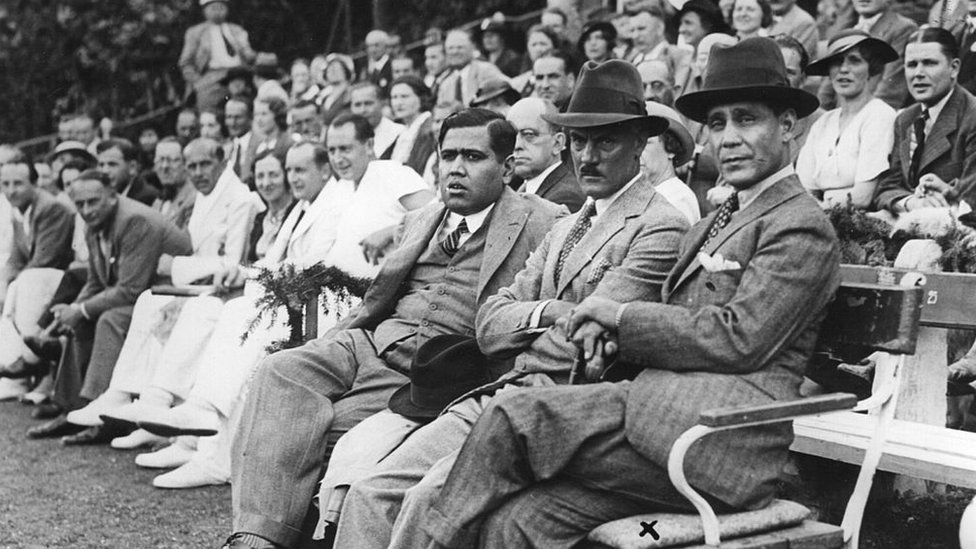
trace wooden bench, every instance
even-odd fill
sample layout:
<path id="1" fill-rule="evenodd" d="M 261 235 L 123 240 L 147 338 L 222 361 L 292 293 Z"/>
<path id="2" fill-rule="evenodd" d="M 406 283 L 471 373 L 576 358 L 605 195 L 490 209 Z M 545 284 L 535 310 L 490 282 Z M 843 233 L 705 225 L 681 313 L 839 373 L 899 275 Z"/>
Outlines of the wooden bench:
<path id="1" fill-rule="evenodd" d="M 820 350 L 829 352 L 842 348 L 849 351 L 853 346 L 864 352 L 877 352 L 873 395 L 859 403 L 853 394 L 832 394 L 767 405 L 702 412 L 699 424 L 686 431 L 674 444 L 669 459 L 668 469 L 673 485 L 695 505 L 699 515 L 654 514 L 627 518 L 602 525 L 591 532 L 585 546 L 602 548 L 715 547 L 729 548 L 808 547 L 836 548 L 856 546 L 861 521 L 875 472 L 887 447 L 886 438 L 893 420 L 901 375 L 917 344 L 924 289 L 913 285 L 882 285 L 845 280 L 829 310 L 818 346 Z M 797 504 L 780 500 L 759 511 L 717 516 L 706 501 L 686 481 L 683 470 L 684 455 L 697 440 L 714 432 L 792 420 L 799 417 L 812 417 L 827 423 L 840 414 L 858 416 L 864 443 L 860 453 L 849 458 L 861 464 L 861 470 L 840 527 L 807 520 L 808 511 Z M 817 438 L 812 434 L 805 440 L 827 446 L 826 438 Z M 657 523 L 656 536 L 647 535 L 644 526 Z M 824 430 L 831 433 L 838 430 L 826 423 Z M 736 538 L 721 544 L 722 537 Z M 905 281 L 911 284 L 920 276 Z"/>

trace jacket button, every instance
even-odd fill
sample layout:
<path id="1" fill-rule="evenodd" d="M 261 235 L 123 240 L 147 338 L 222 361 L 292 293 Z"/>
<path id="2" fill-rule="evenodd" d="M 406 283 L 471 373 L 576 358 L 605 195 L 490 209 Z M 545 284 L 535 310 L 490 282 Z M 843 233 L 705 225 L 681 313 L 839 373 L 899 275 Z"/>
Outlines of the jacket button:
<path id="1" fill-rule="evenodd" d="M 437 310 L 437 305 L 435 304 L 430 304 L 429 308 L 431 309 L 429 310 Z"/>

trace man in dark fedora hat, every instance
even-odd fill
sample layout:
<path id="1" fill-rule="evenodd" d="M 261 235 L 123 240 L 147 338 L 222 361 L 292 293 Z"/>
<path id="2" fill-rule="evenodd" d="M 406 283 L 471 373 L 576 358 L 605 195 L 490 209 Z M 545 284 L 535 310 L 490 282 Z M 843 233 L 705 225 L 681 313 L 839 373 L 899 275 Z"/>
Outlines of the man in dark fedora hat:
<path id="1" fill-rule="evenodd" d="M 340 519 L 335 546 L 347 548 L 393 547 L 427 547 L 431 539 L 418 525 L 471 428 L 487 404 L 504 393 L 524 386 L 531 393 L 546 393 L 545 387 L 568 383 L 578 351 L 552 324 L 591 294 L 624 302 L 638 300 L 659 301 L 663 281 L 678 255 L 678 243 L 688 227 L 687 221 L 654 187 L 653 182 L 640 171 L 641 154 L 649 138 L 663 133 L 669 124 L 664 118 L 647 115 L 640 78 L 635 68 L 621 59 L 601 63 L 587 62 L 565 114 L 551 113 L 541 115 L 546 122 L 566 129 L 579 183 L 587 199 L 578 213 L 557 222 L 511 285 L 495 294 L 480 308 L 476 328 L 480 349 L 492 358 L 514 358 L 514 368 L 496 382 L 462 398 L 434 421 L 418 430 L 378 465 L 377 471 L 352 485 Z"/>
<path id="2" fill-rule="evenodd" d="M 515 389 L 497 396 L 475 425 L 436 500 L 420 521 L 439 547 L 572 548 L 600 523 L 648 511 L 693 511 L 692 505 L 673 488 L 667 473 L 668 452 L 679 435 L 697 423 L 702 410 L 797 399 L 805 364 L 812 352 L 826 306 L 839 282 L 837 239 L 825 215 L 794 176 L 786 146 L 797 118 L 817 108 L 816 98 L 788 86 L 782 54 L 771 40 L 757 37 L 712 53 L 703 90 L 679 98 L 677 107 L 685 116 L 708 125 L 724 178 L 737 190 L 729 202 L 686 234 L 678 262 L 665 283 L 661 303 L 589 297 L 560 322 L 587 357 L 597 357 L 600 343 L 614 351 L 616 361 L 642 367 L 631 383 L 603 383 L 532 391 Z M 791 425 L 785 423 L 712 435 L 693 446 L 685 461 L 686 478 L 719 511 L 762 508 L 771 500 L 792 439 Z"/>

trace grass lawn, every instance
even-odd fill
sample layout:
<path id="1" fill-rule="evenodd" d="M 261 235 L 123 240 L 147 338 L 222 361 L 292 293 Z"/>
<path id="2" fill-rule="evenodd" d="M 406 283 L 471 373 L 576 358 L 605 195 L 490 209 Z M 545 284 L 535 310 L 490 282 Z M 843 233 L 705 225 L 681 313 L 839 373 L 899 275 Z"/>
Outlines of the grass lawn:
<path id="1" fill-rule="evenodd" d="M 231 531 L 231 499 L 229 485 L 188 490 L 166 491 L 151 487 L 151 479 L 162 471 L 138 468 L 134 463 L 135 451 L 118 451 L 105 446 L 63 447 L 58 439 L 28 440 L 24 431 L 39 422 L 30 418 L 31 407 L 9 402 L 0 404 L 0 510 L 0 547 L 21 549 L 52 548 L 217 548 Z"/>

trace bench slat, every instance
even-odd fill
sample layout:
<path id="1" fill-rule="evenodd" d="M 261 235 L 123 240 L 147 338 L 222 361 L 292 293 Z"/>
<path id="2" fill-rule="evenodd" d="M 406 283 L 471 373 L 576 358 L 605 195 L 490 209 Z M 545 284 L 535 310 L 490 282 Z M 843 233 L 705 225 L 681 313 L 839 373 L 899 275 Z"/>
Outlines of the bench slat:
<path id="1" fill-rule="evenodd" d="M 725 408 L 701 411 L 699 423 L 711 427 L 722 427 L 758 421 L 767 421 L 777 419 L 787 419 L 803 415 L 810 415 L 828 412 L 852 409 L 857 403 L 857 398 L 854 394 L 842 393 L 837 393 L 789 401 L 753 406 Z"/>

